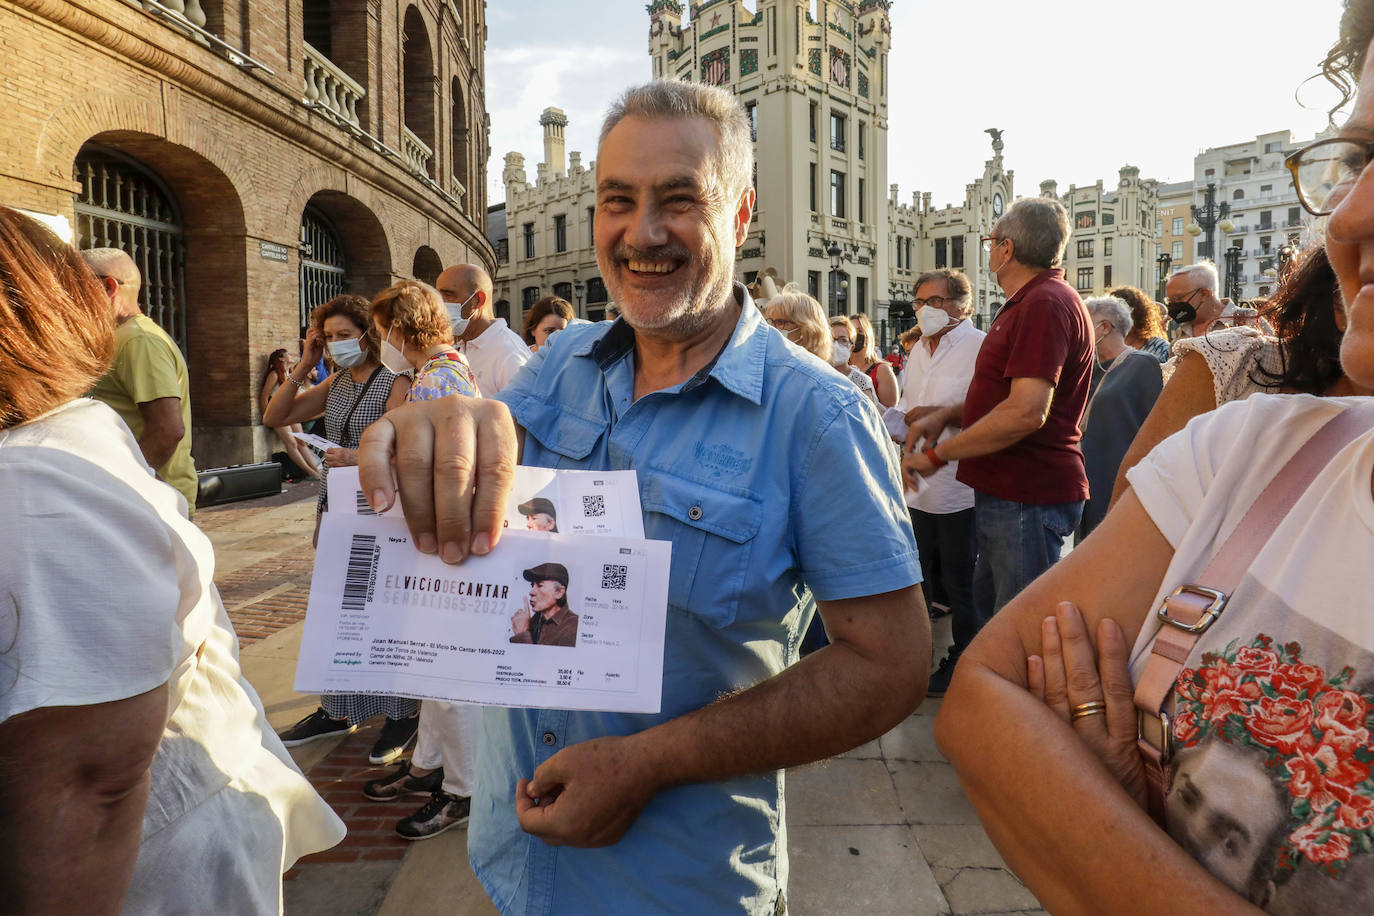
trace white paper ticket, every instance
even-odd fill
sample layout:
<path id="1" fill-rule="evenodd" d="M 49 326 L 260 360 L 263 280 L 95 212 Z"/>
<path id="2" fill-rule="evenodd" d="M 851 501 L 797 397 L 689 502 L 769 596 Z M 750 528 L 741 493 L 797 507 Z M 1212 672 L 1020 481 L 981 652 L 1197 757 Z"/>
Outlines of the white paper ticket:
<path id="1" fill-rule="evenodd" d="M 517 466 L 511 496 L 508 502 L 505 523 L 507 530 L 546 531 L 565 534 L 586 534 L 643 538 L 643 517 L 635 471 L 583 471 Z M 362 492 L 357 467 L 330 468 L 328 479 L 330 511 L 368 515 L 374 514 Z M 399 498 L 384 515 L 401 515 Z"/>
<path id="2" fill-rule="evenodd" d="M 291 435 L 295 438 L 301 441 L 322 453 L 332 448 L 343 448 L 338 444 L 324 437 L 313 434 L 300 431 L 292 431 Z"/>

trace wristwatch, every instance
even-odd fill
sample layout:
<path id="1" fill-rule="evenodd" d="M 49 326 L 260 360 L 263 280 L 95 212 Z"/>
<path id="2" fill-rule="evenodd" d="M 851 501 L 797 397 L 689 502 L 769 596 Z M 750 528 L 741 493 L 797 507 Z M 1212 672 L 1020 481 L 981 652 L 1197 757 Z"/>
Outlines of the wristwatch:
<path id="1" fill-rule="evenodd" d="M 938 455 L 934 446 L 928 446 L 923 451 L 924 454 L 936 469 L 946 466 L 949 462 L 942 458 Z"/>

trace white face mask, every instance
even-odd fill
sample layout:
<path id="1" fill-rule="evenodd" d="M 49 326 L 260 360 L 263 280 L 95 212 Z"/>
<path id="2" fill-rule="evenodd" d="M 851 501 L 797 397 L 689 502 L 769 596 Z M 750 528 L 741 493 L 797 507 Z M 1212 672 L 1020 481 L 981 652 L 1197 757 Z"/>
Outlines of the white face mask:
<path id="1" fill-rule="evenodd" d="M 919 309 L 917 313 L 918 325 L 923 335 L 928 337 L 937 334 L 953 322 L 948 313 L 938 307 L 927 305 Z"/>
<path id="2" fill-rule="evenodd" d="M 380 354 L 380 360 L 383 366 L 393 373 L 398 374 L 411 370 L 413 367 L 403 354 L 404 341 L 400 350 L 390 343 L 390 332 L 388 332 L 387 338 L 382 344 Z"/>
<path id="3" fill-rule="evenodd" d="M 833 345 L 831 360 L 832 365 L 836 366 L 840 366 L 848 362 L 852 354 L 852 349 L 848 346 L 837 341 Z"/>
<path id="4" fill-rule="evenodd" d="M 476 295 L 477 291 L 475 291 L 460 304 L 444 303 L 452 324 L 452 330 L 456 340 L 466 331 L 472 316 L 462 317 L 463 307 Z"/>
<path id="5" fill-rule="evenodd" d="M 346 369 L 359 365 L 365 361 L 366 356 L 361 347 L 360 340 L 356 338 L 330 342 L 326 344 L 329 354 L 334 363 L 340 367 Z"/>

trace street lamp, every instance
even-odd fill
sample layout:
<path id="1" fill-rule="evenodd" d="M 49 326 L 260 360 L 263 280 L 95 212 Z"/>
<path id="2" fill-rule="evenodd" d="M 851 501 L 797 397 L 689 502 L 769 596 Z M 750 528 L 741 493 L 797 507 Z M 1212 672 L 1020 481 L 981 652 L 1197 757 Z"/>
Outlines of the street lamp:
<path id="1" fill-rule="evenodd" d="M 1232 247 L 1227 249 L 1225 253 L 1226 269 L 1226 294 L 1234 303 L 1238 303 L 1241 297 L 1240 270 L 1240 263 L 1243 250 L 1239 247 Z"/>
<path id="2" fill-rule="evenodd" d="M 829 278 L 829 294 L 831 314 L 835 314 L 835 307 L 838 301 L 838 290 L 836 280 L 842 260 L 842 251 L 838 243 L 832 240 L 825 250 L 830 260 L 831 268 Z"/>
<path id="3" fill-rule="evenodd" d="M 1164 291 L 1172 261 L 1172 256 L 1166 252 L 1161 252 L 1157 258 L 1158 272 L 1158 289 L 1156 298 L 1160 301 L 1164 301 L 1165 297 Z"/>
<path id="4" fill-rule="evenodd" d="M 584 317 L 582 309 L 582 304 L 586 289 L 586 284 L 580 279 L 574 278 L 572 285 L 577 307 L 577 316 Z"/>
<path id="5" fill-rule="evenodd" d="M 1205 201 L 1203 206 L 1191 205 L 1190 210 L 1194 222 L 1184 229 L 1195 238 L 1205 232 L 1207 236 L 1206 242 L 1207 256 L 1215 261 L 1214 230 L 1219 227 L 1224 233 L 1231 233 L 1235 227 L 1227 218 L 1230 211 L 1230 205 L 1224 201 L 1218 204 L 1215 199 L 1216 183 L 1208 183 L 1205 192 Z"/>

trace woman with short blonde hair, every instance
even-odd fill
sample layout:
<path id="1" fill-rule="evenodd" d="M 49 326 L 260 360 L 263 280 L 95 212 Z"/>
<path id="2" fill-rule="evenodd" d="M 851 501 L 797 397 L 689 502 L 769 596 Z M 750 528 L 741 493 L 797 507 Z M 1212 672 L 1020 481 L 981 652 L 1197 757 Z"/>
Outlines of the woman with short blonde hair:
<path id="1" fill-rule="evenodd" d="M 833 341 L 828 331 L 825 315 L 820 305 L 815 299 L 803 292 L 794 284 L 787 284 L 780 293 L 764 303 L 763 311 L 769 324 L 781 331 L 789 340 L 829 363 L 833 347 Z"/>
<path id="2" fill-rule="evenodd" d="M 829 318 L 829 327 L 832 340 L 832 354 L 828 360 L 834 368 L 853 382 L 875 405 L 879 403 L 874 387 L 867 375 L 849 362 L 852 351 L 855 331 L 848 318 L 842 315 L 836 315 Z"/>

